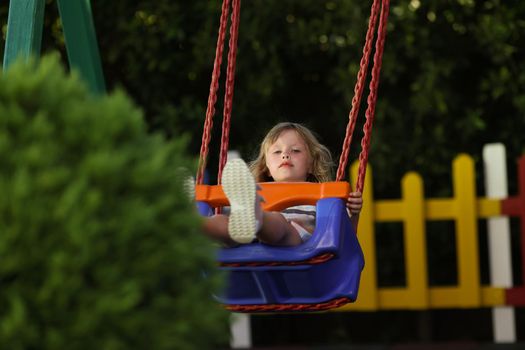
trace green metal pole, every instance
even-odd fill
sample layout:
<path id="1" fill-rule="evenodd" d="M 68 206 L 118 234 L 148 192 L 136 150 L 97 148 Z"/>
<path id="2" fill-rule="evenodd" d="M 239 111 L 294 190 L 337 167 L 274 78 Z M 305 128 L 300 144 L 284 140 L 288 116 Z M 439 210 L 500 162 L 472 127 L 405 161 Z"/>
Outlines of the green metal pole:
<path id="1" fill-rule="evenodd" d="M 90 2 L 89 0 L 58 0 L 58 5 L 63 28 L 68 57 L 71 68 L 77 69 L 92 91 L 99 94 L 104 94 L 106 91 L 105 84 L 93 20 Z"/>
<path id="2" fill-rule="evenodd" d="M 39 56 L 41 47 L 43 24 L 44 16 L 45 0 L 10 0 L 9 10 L 6 41 L 4 53 L 3 68 L 4 72 L 20 55 L 27 59 L 32 55 Z"/>

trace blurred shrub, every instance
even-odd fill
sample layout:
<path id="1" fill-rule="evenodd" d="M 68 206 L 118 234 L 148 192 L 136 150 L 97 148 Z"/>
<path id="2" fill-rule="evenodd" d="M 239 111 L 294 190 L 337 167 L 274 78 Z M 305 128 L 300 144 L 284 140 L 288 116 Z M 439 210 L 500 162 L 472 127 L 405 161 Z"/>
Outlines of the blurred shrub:
<path id="1" fill-rule="evenodd" d="M 202 349 L 223 341 L 227 324 L 226 315 L 212 300 L 211 295 L 220 282 L 217 275 L 204 280 L 200 271 L 213 268 L 213 249 L 199 231 L 199 219 L 174 175 L 180 166 L 192 168 L 192 162 L 184 155 L 184 141 L 167 142 L 160 135 L 148 135 L 141 111 L 121 92 L 105 97 L 92 97 L 76 76 L 66 76 L 55 55 L 36 62 L 14 64 L 0 79 L 0 343 L 4 349 Z"/>

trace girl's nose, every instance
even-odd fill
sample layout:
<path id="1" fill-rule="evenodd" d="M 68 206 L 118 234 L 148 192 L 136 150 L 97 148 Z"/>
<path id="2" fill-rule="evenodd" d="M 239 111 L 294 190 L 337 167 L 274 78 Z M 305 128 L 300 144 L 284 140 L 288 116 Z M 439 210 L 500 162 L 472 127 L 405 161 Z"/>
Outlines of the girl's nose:
<path id="1" fill-rule="evenodd" d="M 290 158 L 289 153 L 285 152 L 282 153 L 282 158 L 284 159 L 288 159 Z"/>

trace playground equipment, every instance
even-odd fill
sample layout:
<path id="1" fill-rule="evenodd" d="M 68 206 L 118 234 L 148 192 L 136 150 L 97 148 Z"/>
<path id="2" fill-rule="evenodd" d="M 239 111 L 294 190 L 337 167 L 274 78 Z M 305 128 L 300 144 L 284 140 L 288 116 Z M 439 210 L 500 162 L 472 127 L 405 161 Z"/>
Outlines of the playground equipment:
<path id="1" fill-rule="evenodd" d="M 330 309 L 356 300 L 360 276 L 364 262 L 361 250 L 346 211 L 345 202 L 351 187 L 345 182 L 330 184 L 310 184 L 306 195 L 302 190 L 308 185 L 261 183 L 261 194 L 267 202 L 265 209 L 283 209 L 288 206 L 302 204 L 317 204 L 316 228 L 312 238 L 298 247 L 273 247 L 256 243 L 222 250 L 219 255 L 220 266 L 229 272 L 229 285 L 224 296 L 219 298 L 231 311 L 248 312 L 279 311 L 314 311 Z M 389 0 L 373 0 L 367 35 L 348 123 L 336 180 L 343 181 L 352 137 L 355 126 L 365 82 L 375 27 L 378 21 L 376 45 L 370 85 L 362 145 L 359 173 L 356 188 L 361 193 L 363 189 L 384 44 L 389 7 Z M 217 95 L 227 21 L 230 8 L 230 0 L 223 0 L 218 39 L 203 134 L 197 178 L 196 200 L 201 202 L 202 213 L 210 216 L 212 207 L 229 204 L 223 196 L 213 198 L 212 193 L 219 193 L 220 189 L 202 185 Z M 233 0 L 225 93 L 219 168 L 217 180 L 219 184 L 227 155 L 233 96 L 237 41 L 240 18 L 240 0 Z M 342 189 L 334 193 L 325 190 L 330 186 L 337 186 Z"/>
<path id="2" fill-rule="evenodd" d="M 345 199 L 348 192 L 348 184 L 343 182 L 321 183 L 323 184 L 309 183 L 285 184 L 279 183 L 262 183 L 262 196 L 266 198 L 264 208 L 268 210 L 277 210 L 292 206 L 296 203 L 317 204 L 317 214 L 316 227 L 312 238 L 298 247 L 276 247 L 254 243 L 233 248 L 223 249 L 219 252 L 219 260 L 223 269 L 229 271 L 229 285 L 224 297 L 218 298 L 232 311 L 252 312 L 267 311 L 303 311 L 324 310 L 340 306 L 356 299 L 360 273 L 363 267 L 363 256 L 353 228 L 345 209 Z M 218 193 L 209 193 L 205 195 L 214 206 L 228 204 L 219 186 L 201 186 L 200 190 L 209 190 Z M 283 199 L 281 195 L 283 188 L 296 194 Z"/>
<path id="3" fill-rule="evenodd" d="M 91 12 L 90 1 L 86 0 L 71 1 L 67 0 L 57 0 L 60 16 L 62 23 L 68 57 L 71 68 L 75 68 L 85 81 L 92 92 L 102 94 L 106 91 L 105 85 Z M 3 70 L 7 69 L 11 63 L 21 56 L 27 59 L 32 56 L 38 57 L 40 54 L 44 16 L 45 0 L 17 0 L 10 2 L 7 33 L 3 64 Z"/>

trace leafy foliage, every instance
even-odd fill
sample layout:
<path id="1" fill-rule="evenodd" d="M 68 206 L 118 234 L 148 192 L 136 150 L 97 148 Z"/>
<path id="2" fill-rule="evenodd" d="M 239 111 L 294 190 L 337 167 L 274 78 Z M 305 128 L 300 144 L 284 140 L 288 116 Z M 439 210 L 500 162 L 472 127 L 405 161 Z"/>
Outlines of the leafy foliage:
<path id="1" fill-rule="evenodd" d="M 186 157 L 184 141 L 167 142 L 158 134 L 148 134 L 142 114 L 121 91 L 102 98 L 90 96 L 77 76 L 67 77 L 54 56 L 42 58 L 41 63 L 15 64 L 0 78 L 0 232 L 0 343 L 8 349 L 145 349 L 202 349 L 224 340 L 226 321 L 225 314 L 210 296 L 219 285 L 219 276 L 202 277 L 202 271 L 214 267 L 212 246 L 199 231 L 200 220 L 182 188 L 180 178 L 176 176 L 179 167 L 192 167 L 193 162 Z"/>

